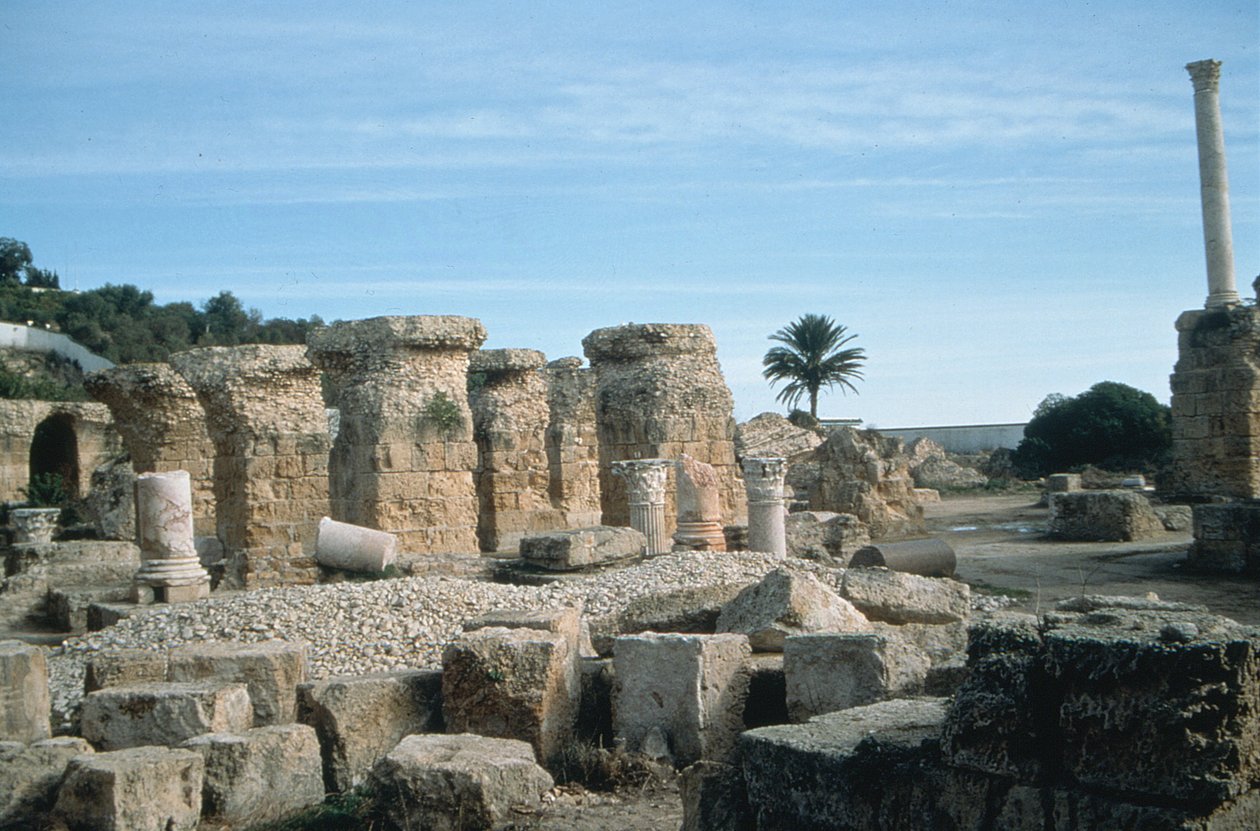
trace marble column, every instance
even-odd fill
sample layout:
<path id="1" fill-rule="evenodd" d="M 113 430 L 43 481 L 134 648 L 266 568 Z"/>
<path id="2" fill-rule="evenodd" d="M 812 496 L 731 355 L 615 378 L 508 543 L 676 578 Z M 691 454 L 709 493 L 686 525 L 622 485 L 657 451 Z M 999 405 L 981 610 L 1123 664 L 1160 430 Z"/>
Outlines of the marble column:
<path id="1" fill-rule="evenodd" d="M 136 478 L 135 489 L 138 540 L 142 563 L 134 578 L 134 599 L 141 604 L 156 599 L 168 602 L 181 602 L 209 596 L 209 575 L 200 564 L 194 543 L 191 479 L 187 471 L 171 471 L 160 473 L 143 473 Z"/>
<path id="2" fill-rule="evenodd" d="M 671 548 L 665 520 L 665 501 L 667 474 L 673 462 L 663 459 L 616 460 L 611 466 L 614 475 L 624 480 L 629 500 L 629 519 L 631 527 L 644 533 L 647 539 L 646 554 L 651 556 L 667 553 Z"/>
<path id="3" fill-rule="evenodd" d="M 1202 216 L 1209 289 L 1205 307 L 1211 309 L 1234 306 L 1240 303 L 1235 281 L 1225 148 L 1218 93 L 1221 62 L 1214 60 L 1203 60 L 1186 65 L 1193 83 L 1201 191 Z"/>
<path id="4" fill-rule="evenodd" d="M 753 457 L 742 459 L 742 466 L 748 503 L 748 551 L 786 554 L 786 542 L 784 496 L 784 483 L 787 465 L 786 459 L 779 457 Z"/>

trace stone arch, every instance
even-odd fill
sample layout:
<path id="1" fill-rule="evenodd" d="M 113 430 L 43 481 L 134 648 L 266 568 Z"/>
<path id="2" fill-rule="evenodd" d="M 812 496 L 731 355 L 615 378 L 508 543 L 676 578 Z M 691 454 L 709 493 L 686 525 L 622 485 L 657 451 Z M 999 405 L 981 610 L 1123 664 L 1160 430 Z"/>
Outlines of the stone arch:
<path id="1" fill-rule="evenodd" d="M 73 415 L 62 412 L 49 415 L 36 425 L 30 444 L 29 461 L 29 476 L 31 480 L 40 475 L 53 474 L 61 476 L 67 494 L 78 497 L 80 490 L 79 446 L 76 421 Z"/>

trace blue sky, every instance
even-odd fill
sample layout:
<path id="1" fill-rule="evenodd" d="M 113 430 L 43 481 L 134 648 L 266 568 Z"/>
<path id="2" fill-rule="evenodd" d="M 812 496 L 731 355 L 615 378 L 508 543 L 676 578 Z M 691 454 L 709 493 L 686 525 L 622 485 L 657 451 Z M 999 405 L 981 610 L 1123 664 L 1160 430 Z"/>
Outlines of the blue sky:
<path id="1" fill-rule="evenodd" d="M 51 3 L 8 0 L 0 49 L 0 234 L 27 241 L 39 266 L 58 270 L 65 288 L 133 282 L 165 301 L 201 301 L 226 288 L 267 316 L 353 319 L 385 314 L 467 314 L 484 320 L 492 347 L 537 347 L 553 358 L 581 353 L 580 339 L 592 329 L 627 322 L 698 322 L 712 326 L 740 420 L 777 406 L 759 368 L 770 334 L 804 312 L 828 313 L 857 333 L 870 358 L 859 395 L 824 395 L 820 413 L 886 426 L 1023 421 L 1047 393 L 1075 394 L 1104 379 L 1134 384 L 1167 401 L 1178 312 L 1202 306 L 1206 291 L 1191 88 L 1185 62 L 1220 59 L 1239 289 L 1249 297 L 1260 255 L 1260 7 L 1245 2 L 843 3 L 326 3 Z"/>

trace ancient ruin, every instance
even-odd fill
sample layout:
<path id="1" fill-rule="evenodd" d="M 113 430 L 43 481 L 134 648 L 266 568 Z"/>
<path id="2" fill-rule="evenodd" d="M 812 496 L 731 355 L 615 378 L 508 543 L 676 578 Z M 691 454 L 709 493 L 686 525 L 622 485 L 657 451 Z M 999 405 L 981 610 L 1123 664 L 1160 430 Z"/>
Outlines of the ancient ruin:
<path id="1" fill-rule="evenodd" d="M 47 474 L 59 476 L 70 495 L 79 496 L 85 493 L 91 471 L 122 452 L 122 443 L 111 422 L 108 408 L 98 403 L 52 402 L 25 400 L 0 400 L 0 500 L 20 502 L 32 476 Z"/>
<path id="2" fill-rule="evenodd" d="M 317 373 L 299 346 L 241 346 L 204 348 L 176 354 L 170 361 L 195 391 L 206 414 L 208 430 L 215 447 L 214 471 L 217 533 L 226 551 L 226 581 L 239 586 L 254 587 L 284 583 L 313 583 L 318 575 L 313 556 L 319 519 L 329 513 L 328 471 L 330 442 Z"/>
<path id="3" fill-rule="evenodd" d="M 588 368 L 583 368 L 581 358 L 567 357 L 552 361 L 544 367 L 549 413 L 546 440 L 549 475 L 549 489 L 552 505 L 563 514 L 565 527 L 576 528 L 599 525 L 601 518 L 600 479 L 600 441 L 596 419 L 594 373 Z"/>
<path id="4" fill-rule="evenodd" d="M 328 376 L 341 419 L 329 469 L 333 519 L 396 533 L 403 558 L 436 551 L 477 552 L 477 504 L 473 478 L 477 455 L 466 389 L 470 354 L 486 340 L 485 328 L 475 319 L 452 316 L 379 317 L 336 324 L 311 333 L 307 354 Z"/>

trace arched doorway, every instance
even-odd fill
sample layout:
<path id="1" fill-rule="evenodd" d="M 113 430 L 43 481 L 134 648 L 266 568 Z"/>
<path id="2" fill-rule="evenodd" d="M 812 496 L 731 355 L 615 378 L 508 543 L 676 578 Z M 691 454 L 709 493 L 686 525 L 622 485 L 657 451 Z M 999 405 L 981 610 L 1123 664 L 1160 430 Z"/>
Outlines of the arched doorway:
<path id="1" fill-rule="evenodd" d="M 67 495 L 76 498 L 79 493 L 78 443 L 73 416 L 63 413 L 49 416 L 36 426 L 31 443 L 29 469 L 31 480 L 40 475 L 54 474 L 60 476 Z"/>

